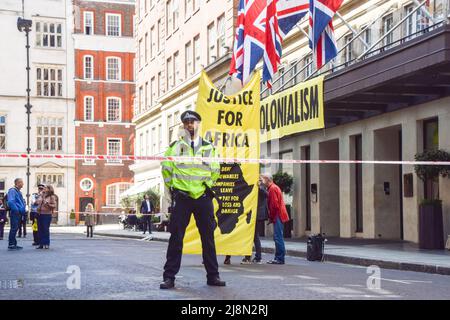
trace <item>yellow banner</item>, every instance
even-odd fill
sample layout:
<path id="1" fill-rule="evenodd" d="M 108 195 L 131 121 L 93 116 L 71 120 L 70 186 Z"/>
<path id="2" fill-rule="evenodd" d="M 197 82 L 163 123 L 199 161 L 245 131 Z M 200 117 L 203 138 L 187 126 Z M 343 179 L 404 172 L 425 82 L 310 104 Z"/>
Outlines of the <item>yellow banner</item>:
<path id="1" fill-rule="evenodd" d="M 213 143 L 220 157 L 229 158 L 259 158 L 259 121 L 260 99 L 260 74 L 256 73 L 246 86 L 235 95 L 227 96 L 216 88 L 204 71 L 201 76 L 196 111 L 202 116 L 201 133 L 203 138 Z M 215 237 L 216 251 L 218 255 L 251 255 L 252 251 L 257 208 L 259 169 L 259 164 L 221 163 L 221 174 L 213 189 L 217 196 L 214 200 L 214 211 L 217 224 L 215 231 Z M 184 237 L 183 253 L 198 254 L 202 252 L 200 238 L 193 215 Z"/>
<path id="2" fill-rule="evenodd" d="M 320 76 L 276 94 L 268 97 L 261 102 L 260 115 L 261 143 L 275 139 L 279 139 L 290 134 L 324 128 L 324 113 L 323 90 L 323 83 L 324 77 Z"/>

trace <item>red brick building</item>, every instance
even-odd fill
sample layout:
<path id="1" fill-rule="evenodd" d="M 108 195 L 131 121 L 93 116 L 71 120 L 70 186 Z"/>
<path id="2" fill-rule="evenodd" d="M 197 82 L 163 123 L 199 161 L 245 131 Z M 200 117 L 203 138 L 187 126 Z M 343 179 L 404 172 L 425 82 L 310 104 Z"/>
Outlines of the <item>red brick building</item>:
<path id="1" fill-rule="evenodd" d="M 133 38 L 135 0 L 82 0 L 73 0 L 74 8 L 75 30 L 74 34 L 76 103 L 75 128 L 76 153 L 90 155 L 98 154 L 117 155 L 134 155 L 134 126 L 131 122 L 133 115 L 133 102 L 135 89 L 134 78 L 134 56 L 135 46 Z M 133 173 L 129 169 L 130 161 L 116 161 L 78 160 L 75 165 L 75 212 L 84 212 L 87 208 L 104 213 L 121 211 L 119 195 L 133 184 Z M 115 221 L 116 216 L 99 215 L 98 222 Z M 77 222 L 83 221 L 85 216 L 76 214 Z"/>

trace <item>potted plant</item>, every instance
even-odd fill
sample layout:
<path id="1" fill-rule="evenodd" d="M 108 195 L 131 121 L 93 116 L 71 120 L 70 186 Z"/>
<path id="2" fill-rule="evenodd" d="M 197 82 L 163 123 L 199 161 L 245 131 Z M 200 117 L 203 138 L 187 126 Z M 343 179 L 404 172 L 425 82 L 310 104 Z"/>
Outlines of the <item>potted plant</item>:
<path id="1" fill-rule="evenodd" d="M 76 224 L 76 216 L 73 208 L 70 213 L 69 220 L 70 218 L 70 224 L 71 226 L 75 226 Z"/>
<path id="2" fill-rule="evenodd" d="M 442 208 L 442 202 L 438 195 L 426 196 L 421 202 L 419 206 L 419 247 L 422 249 L 444 249 L 443 221 Z M 438 165 L 415 165 L 414 169 L 419 179 L 425 182 L 430 181 L 436 181 L 440 177 L 448 177 L 450 172 L 450 166 Z M 417 161 L 422 161 L 445 162 L 450 161 L 450 154 L 443 150 L 427 150 L 421 153 L 416 154 L 415 159 Z"/>
<path id="3" fill-rule="evenodd" d="M 293 181 L 293 177 L 289 174 L 285 172 L 283 173 L 282 171 L 278 171 L 277 173 L 273 175 L 273 180 L 275 184 L 279 186 L 282 192 L 286 194 L 291 194 L 292 192 Z M 289 221 L 284 224 L 284 237 L 287 238 L 292 238 L 293 220 L 291 217 L 291 205 L 287 204 L 289 205 L 286 205 L 286 209 L 289 217 Z"/>

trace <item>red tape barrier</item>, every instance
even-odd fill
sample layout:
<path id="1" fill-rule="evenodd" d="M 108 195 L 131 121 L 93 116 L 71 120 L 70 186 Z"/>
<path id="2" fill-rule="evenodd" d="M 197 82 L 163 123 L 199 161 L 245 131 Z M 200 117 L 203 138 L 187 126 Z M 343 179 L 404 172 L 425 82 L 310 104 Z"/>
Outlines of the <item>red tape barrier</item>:
<path id="1" fill-rule="evenodd" d="M 181 161 L 217 162 L 224 163 L 252 163 L 269 164 L 273 163 L 286 164 L 377 164 L 400 165 L 443 165 L 450 166 L 450 161 L 441 161 L 437 162 L 431 161 L 392 161 L 360 160 L 308 160 L 286 159 L 272 159 L 240 158 L 229 158 L 193 157 L 176 157 L 172 156 L 168 157 L 164 156 L 144 156 L 124 155 L 120 156 L 100 155 L 68 154 L 45 154 L 9 153 L 0 153 L 0 158 L 25 158 L 36 159 L 60 159 L 83 160 L 102 160 L 106 161 L 110 160 L 133 161 L 153 161 L 157 162 L 166 161 L 176 162 Z"/>

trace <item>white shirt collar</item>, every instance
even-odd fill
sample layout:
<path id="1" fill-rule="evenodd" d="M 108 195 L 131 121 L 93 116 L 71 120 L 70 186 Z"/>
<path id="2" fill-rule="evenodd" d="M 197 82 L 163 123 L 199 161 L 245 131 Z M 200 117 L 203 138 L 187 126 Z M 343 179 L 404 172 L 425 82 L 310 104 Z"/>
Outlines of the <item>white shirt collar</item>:
<path id="1" fill-rule="evenodd" d="M 194 147 L 197 147 L 199 145 L 200 141 L 200 136 L 198 136 L 193 140 L 194 142 Z M 188 139 L 188 143 L 190 146 L 192 141 L 190 137 Z"/>

